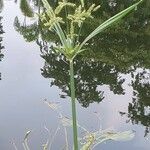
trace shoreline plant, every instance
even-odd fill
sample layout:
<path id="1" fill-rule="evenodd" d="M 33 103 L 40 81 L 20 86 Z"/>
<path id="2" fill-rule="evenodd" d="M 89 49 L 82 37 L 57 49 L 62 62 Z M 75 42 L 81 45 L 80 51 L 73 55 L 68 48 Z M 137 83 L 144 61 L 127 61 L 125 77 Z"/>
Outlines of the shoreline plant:
<path id="1" fill-rule="evenodd" d="M 39 13 L 40 19 L 46 28 L 58 35 L 60 42 L 60 44 L 56 44 L 54 48 L 56 52 L 61 53 L 66 57 L 69 62 L 70 66 L 70 87 L 72 110 L 73 130 L 74 146 L 74 150 L 78 150 L 78 138 L 77 123 L 76 104 L 75 93 L 74 74 L 74 70 L 73 65 L 74 59 L 77 55 L 86 50 L 84 47 L 87 43 L 90 40 L 95 36 L 106 29 L 113 25 L 128 14 L 128 13 L 137 8 L 138 5 L 144 1 L 142 0 L 141 0 L 129 7 L 112 17 L 100 25 L 81 42 L 79 40 L 80 32 L 83 24 L 87 18 L 93 18 L 92 13 L 96 11 L 100 8 L 100 5 L 96 6 L 97 5 L 93 4 L 87 9 L 84 8 L 84 1 L 80 0 L 81 4 L 77 7 L 76 4 L 66 1 L 68 0 L 63 0 L 59 2 L 58 1 L 58 6 L 54 9 L 51 7 L 47 0 L 42 0 L 45 10 L 40 15 Z M 66 13 L 66 17 L 67 18 L 63 19 L 60 14 L 63 9 Z M 63 24 L 67 25 L 66 31 L 62 29 Z M 73 10 L 72 13 L 68 12 L 68 7 Z"/>

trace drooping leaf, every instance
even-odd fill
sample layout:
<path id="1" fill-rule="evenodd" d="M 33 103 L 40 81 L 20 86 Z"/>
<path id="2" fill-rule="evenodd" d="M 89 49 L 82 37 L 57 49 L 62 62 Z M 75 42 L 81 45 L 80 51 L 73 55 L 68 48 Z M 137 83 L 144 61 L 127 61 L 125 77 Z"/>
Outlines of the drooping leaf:
<path id="1" fill-rule="evenodd" d="M 118 141 L 127 141 L 133 139 L 135 135 L 135 132 L 131 130 L 129 131 L 120 132 L 116 132 L 111 130 L 109 131 L 110 130 L 107 130 L 103 131 L 99 131 L 91 133 L 89 133 L 81 139 L 85 141 L 85 143 L 80 150 L 89 150 L 92 146 L 93 148 L 102 143 L 109 140 Z"/>
<path id="2" fill-rule="evenodd" d="M 109 131 L 108 131 L 100 133 L 96 133 L 95 136 L 97 140 L 97 143 L 101 143 L 107 140 L 122 141 L 126 141 L 130 140 L 135 136 L 135 132 L 131 130 L 127 131 L 121 132 Z"/>

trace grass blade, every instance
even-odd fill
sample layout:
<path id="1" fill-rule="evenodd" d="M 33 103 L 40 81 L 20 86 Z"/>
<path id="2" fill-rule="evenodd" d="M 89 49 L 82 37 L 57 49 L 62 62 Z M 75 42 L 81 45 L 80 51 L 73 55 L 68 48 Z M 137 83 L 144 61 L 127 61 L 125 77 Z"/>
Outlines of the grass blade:
<path id="1" fill-rule="evenodd" d="M 96 139 L 94 144 L 93 147 L 93 148 L 102 143 L 109 140 L 118 141 L 128 141 L 134 138 L 135 134 L 135 132 L 131 130 L 127 131 L 121 132 L 108 131 L 103 133 L 98 133 L 97 131 L 97 134 L 95 134 Z"/>
<path id="2" fill-rule="evenodd" d="M 140 0 L 140 1 L 136 3 L 124 10 L 112 17 L 103 23 L 94 30 L 81 44 L 80 46 L 80 50 L 85 44 L 85 43 L 98 34 L 103 31 L 107 28 L 109 27 L 121 19 L 134 9 L 142 2 L 144 1 L 142 0 Z"/>
<path id="3" fill-rule="evenodd" d="M 116 132 L 111 130 L 109 131 L 110 130 L 106 131 L 108 130 L 104 131 L 106 130 L 102 131 L 92 132 L 90 134 L 90 132 L 85 135 L 82 139 L 83 140 L 85 140 L 85 143 L 80 150 L 86 150 L 93 149 L 100 144 L 104 142 L 109 140 L 118 141 L 127 141 L 133 139 L 135 135 L 135 132 L 131 130 L 122 132 Z"/>

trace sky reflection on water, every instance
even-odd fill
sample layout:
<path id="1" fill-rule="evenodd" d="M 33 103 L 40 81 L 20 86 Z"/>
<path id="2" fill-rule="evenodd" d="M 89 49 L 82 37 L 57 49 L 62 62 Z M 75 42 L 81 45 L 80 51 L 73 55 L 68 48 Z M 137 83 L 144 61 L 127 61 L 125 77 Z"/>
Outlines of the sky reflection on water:
<path id="1" fill-rule="evenodd" d="M 4 16 L 1 20 L 5 34 L 2 34 L 3 38 L 2 44 L 5 48 L 0 53 L 4 54 L 4 57 L 0 63 L 0 71 L 2 74 L 0 85 L 0 150 L 9 150 L 13 149 L 10 143 L 13 139 L 16 143 L 19 149 L 21 149 L 21 143 L 25 133 L 29 129 L 33 130 L 30 140 L 30 144 L 32 149 L 40 150 L 42 144 L 46 141 L 47 135 L 44 129 L 44 124 L 53 131 L 56 127 L 58 123 L 58 119 L 55 113 L 46 106 L 43 101 L 45 98 L 51 101 L 61 102 L 62 110 L 65 116 L 70 116 L 70 103 L 69 98 L 70 94 L 68 90 L 68 68 L 67 64 L 61 64 L 66 60 L 61 56 L 56 56 L 50 51 L 40 51 L 40 49 L 36 42 L 25 42 L 25 39 L 15 30 L 13 25 L 16 15 L 22 23 L 25 20 L 20 11 L 18 2 L 16 5 L 13 1 L 5 1 L 4 5 L 4 9 L 0 16 Z M 110 128 L 114 128 L 122 131 L 131 129 L 136 131 L 136 136 L 132 141 L 126 142 L 107 142 L 107 144 L 103 144 L 96 149 L 108 150 L 113 149 L 118 150 L 122 149 L 137 150 L 148 150 L 150 145 L 149 138 L 149 134 L 144 138 L 146 127 L 150 128 L 150 101 L 150 90 L 149 79 L 150 72 L 149 68 L 145 69 L 144 67 L 135 69 L 131 67 L 127 72 L 120 67 L 119 64 L 111 65 L 109 61 L 107 65 L 97 53 L 98 58 L 92 56 L 93 58 L 102 60 L 93 62 L 87 61 L 91 54 L 87 52 L 83 57 L 79 57 L 76 61 L 75 67 L 77 89 L 78 109 L 78 119 L 81 124 L 90 130 L 96 130 L 99 126 L 99 122 L 94 113 L 95 112 L 100 114 L 101 121 L 100 123 L 103 129 Z M 64 143 L 64 141 L 61 130 L 54 145 L 53 149 L 59 149 Z M 103 53 L 104 59 L 109 58 L 109 54 Z M 71 130 L 68 128 L 69 135 L 71 135 Z M 89 93 L 91 91 L 95 94 Z M 146 112 L 142 109 L 145 108 Z M 120 114 L 121 111 L 123 115 Z"/>

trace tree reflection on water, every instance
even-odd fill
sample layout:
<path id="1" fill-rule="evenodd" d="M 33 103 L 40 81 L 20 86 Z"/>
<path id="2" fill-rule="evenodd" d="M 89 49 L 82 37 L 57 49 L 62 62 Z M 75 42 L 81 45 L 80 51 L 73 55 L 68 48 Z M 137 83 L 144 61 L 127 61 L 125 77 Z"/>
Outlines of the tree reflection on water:
<path id="1" fill-rule="evenodd" d="M 2 61 L 2 59 L 4 56 L 3 52 L 2 54 L 2 49 L 4 49 L 4 46 L 2 45 L 3 37 L 1 35 L 4 33 L 2 23 L 2 17 L 0 15 L 0 61 Z M 0 81 L 1 79 L 1 72 L 0 74 Z"/>
<path id="2" fill-rule="evenodd" d="M 130 15 L 130 17 L 121 22 L 113 28 L 106 31 L 92 40 L 86 45 L 88 50 L 76 58 L 74 67 L 75 69 L 76 98 L 83 107 L 88 107 L 90 103 L 97 102 L 101 102 L 104 98 L 104 91 L 100 90 L 98 87 L 105 85 L 109 86 L 110 91 L 111 91 L 115 94 L 121 95 L 125 94 L 125 89 L 123 88 L 123 84 L 127 78 L 122 78 L 122 75 L 130 74 L 131 84 L 133 91 L 133 96 L 132 103 L 129 103 L 128 109 L 128 113 L 120 112 L 121 115 L 126 115 L 133 124 L 141 124 L 146 127 L 145 133 L 145 137 L 150 130 L 150 41 L 150 10 L 150 1 L 147 0 L 136 13 Z M 57 36 L 43 27 L 38 19 L 34 24 L 28 25 L 20 23 L 17 17 L 14 24 L 16 30 L 21 34 L 22 34 L 26 41 L 35 41 L 40 47 L 41 53 L 41 57 L 45 60 L 45 65 L 41 68 L 41 72 L 42 76 L 46 78 L 50 78 L 50 86 L 57 86 L 61 89 L 63 94 L 59 95 L 63 98 L 70 96 L 69 83 L 69 66 L 65 59 L 64 55 L 56 54 L 53 50 L 52 45 L 58 43 Z M 101 22 L 102 22 L 120 10 L 130 5 L 133 1 L 126 1 L 121 0 L 117 3 L 112 3 L 109 1 L 102 0 L 101 10 L 94 16 L 97 17 L 93 21 L 89 20 L 85 23 L 82 29 L 82 36 L 83 38 Z M 98 3 L 98 1 L 94 0 L 92 1 L 88 1 L 89 3 L 93 2 Z"/>

